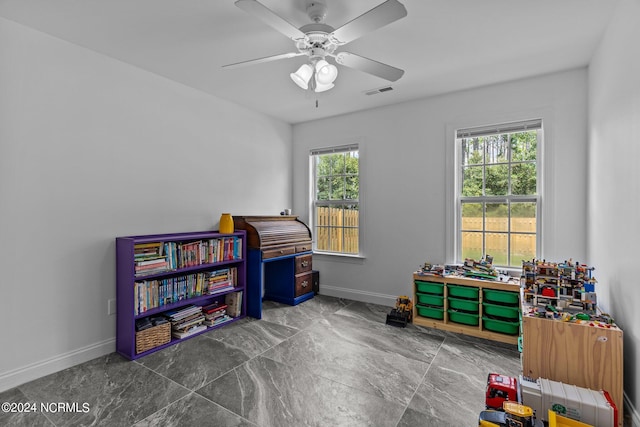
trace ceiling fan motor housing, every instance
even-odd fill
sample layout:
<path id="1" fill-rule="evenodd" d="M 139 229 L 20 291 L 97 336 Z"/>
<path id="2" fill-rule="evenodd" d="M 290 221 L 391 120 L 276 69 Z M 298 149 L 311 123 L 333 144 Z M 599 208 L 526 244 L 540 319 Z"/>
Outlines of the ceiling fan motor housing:
<path id="1" fill-rule="evenodd" d="M 315 23 L 319 23 L 323 22 L 326 17 L 327 11 L 327 6 L 323 2 L 312 1 L 308 3 L 306 11 L 310 19 Z"/>

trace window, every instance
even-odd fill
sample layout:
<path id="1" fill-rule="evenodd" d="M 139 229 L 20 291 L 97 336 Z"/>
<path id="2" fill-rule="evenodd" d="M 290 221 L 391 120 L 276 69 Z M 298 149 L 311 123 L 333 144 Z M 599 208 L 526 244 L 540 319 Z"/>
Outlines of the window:
<path id="1" fill-rule="evenodd" d="M 313 228 L 315 239 L 314 250 L 322 252 L 355 255 L 359 254 L 359 217 L 360 213 L 359 200 L 359 153 L 357 144 L 311 151 L 312 189 L 312 208 Z"/>
<path id="2" fill-rule="evenodd" d="M 485 255 L 492 255 L 494 265 L 504 267 L 520 267 L 523 260 L 537 258 L 540 225 L 539 153 L 542 135 L 542 123 L 540 119 L 487 127 L 457 130 L 456 141 L 459 152 L 459 166 L 457 202 L 457 257 L 459 263 L 466 258 L 480 259 Z"/>

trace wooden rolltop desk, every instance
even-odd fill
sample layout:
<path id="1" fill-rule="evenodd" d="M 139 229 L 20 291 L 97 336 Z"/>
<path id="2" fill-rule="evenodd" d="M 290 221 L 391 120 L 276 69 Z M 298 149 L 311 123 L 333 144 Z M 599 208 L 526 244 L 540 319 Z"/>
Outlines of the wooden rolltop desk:
<path id="1" fill-rule="evenodd" d="M 295 216 L 289 215 L 267 216 L 234 216 L 234 225 L 236 229 L 247 230 L 247 255 L 248 259 L 247 270 L 247 311 L 248 315 L 257 318 L 261 318 L 262 308 L 262 300 L 271 300 L 290 305 L 294 305 L 307 300 L 314 296 L 312 289 L 312 236 L 309 227 Z"/>

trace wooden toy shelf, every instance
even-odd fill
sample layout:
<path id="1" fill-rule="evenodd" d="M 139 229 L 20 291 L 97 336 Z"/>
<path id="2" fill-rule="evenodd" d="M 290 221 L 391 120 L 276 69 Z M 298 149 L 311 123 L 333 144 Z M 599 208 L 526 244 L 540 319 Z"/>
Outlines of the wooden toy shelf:
<path id="1" fill-rule="evenodd" d="M 446 276 L 424 275 L 416 272 L 413 274 L 414 304 L 413 323 L 417 325 L 469 335 L 490 340 L 512 344 L 517 344 L 520 331 L 519 310 L 519 302 L 520 288 L 518 284 L 468 278 L 457 276 Z M 505 294 L 513 301 L 504 306 L 506 310 L 510 310 L 515 316 L 511 321 L 503 323 L 509 328 L 506 332 L 497 331 L 495 325 L 501 325 L 500 320 L 487 319 L 487 308 L 485 296 L 487 290 Z M 423 306 L 418 301 L 431 298 L 441 298 L 441 303 Z M 452 306 L 462 303 L 461 307 L 466 308 L 463 304 L 470 304 L 478 309 L 455 311 Z M 433 292 L 419 292 L 425 282 L 436 285 Z M 457 298 L 457 292 L 468 289 L 471 295 L 477 295 L 477 297 Z M 442 289 L 442 293 L 438 294 L 438 284 Z M 456 296 L 451 295 L 455 290 Z"/>
<path id="2" fill-rule="evenodd" d="M 544 378 L 595 390 L 604 390 L 608 392 L 616 406 L 619 414 L 619 427 L 622 427 L 623 401 L 623 331 L 615 325 L 606 325 L 591 321 L 571 322 L 534 316 L 529 314 L 532 310 L 529 305 L 523 304 L 522 310 L 523 342 L 522 361 L 523 375 L 533 378 Z"/>

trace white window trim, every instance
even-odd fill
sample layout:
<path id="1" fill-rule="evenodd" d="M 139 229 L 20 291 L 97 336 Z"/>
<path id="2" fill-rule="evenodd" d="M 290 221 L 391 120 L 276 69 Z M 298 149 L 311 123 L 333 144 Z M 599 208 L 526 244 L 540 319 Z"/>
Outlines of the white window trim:
<path id="1" fill-rule="evenodd" d="M 347 260 L 351 259 L 356 260 L 365 258 L 365 241 L 363 229 L 364 229 L 365 212 L 364 203 L 365 174 L 364 150 L 361 138 L 341 144 L 333 145 L 323 147 L 310 149 L 308 156 L 309 175 L 308 196 L 309 226 L 312 231 L 313 240 L 312 244 L 313 250 L 313 254 L 323 256 L 334 259 L 341 258 Z M 345 151 L 350 148 L 354 148 L 358 150 L 359 172 L 359 197 L 358 201 L 359 211 L 358 242 L 359 253 L 356 254 L 322 251 L 315 249 L 316 245 L 315 222 L 315 211 L 314 207 L 315 197 L 315 166 L 313 162 L 313 155 L 316 154 Z"/>
<path id="2" fill-rule="evenodd" d="M 538 203 L 536 258 L 540 258 L 548 249 L 545 244 L 544 235 L 545 231 L 553 228 L 555 222 L 547 211 L 545 200 L 553 198 L 554 193 L 553 188 L 548 187 L 545 177 L 553 164 L 553 149 L 550 143 L 553 139 L 553 110 L 549 108 L 542 108 L 524 112 L 519 112 L 489 117 L 468 119 L 457 122 L 447 123 L 445 127 L 446 142 L 445 159 L 447 172 L 445 182 L 445 232 L 446 236 L 445 245 L 445 263 L 450 264 L 458 263 L 457 256 L 460 244 L 459 240 L 460 222 L 458 212 L 459 201 L 458 192 L 461 177 L 459 172 L 461 159 L 461 149 L 457 143 L 457 133 L 458 129 L 479 128 L 493 122 L 494 126 L 499 123 L 508 123 L 528 120 L 532 117 L 539 117 L 543 124 L 543 138 L 539 141 L 537 157 Z M 503 269 L 514 275 L 520 275 L 520 270 L 512 267 Z"/>

